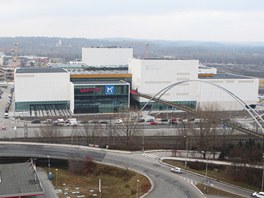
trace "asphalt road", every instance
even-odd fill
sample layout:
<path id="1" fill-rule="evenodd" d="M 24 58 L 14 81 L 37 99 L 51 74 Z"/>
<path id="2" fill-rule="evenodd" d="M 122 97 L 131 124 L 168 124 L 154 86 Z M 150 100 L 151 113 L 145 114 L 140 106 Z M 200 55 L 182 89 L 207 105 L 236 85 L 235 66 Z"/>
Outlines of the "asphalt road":
<path id="1" fill-rule="evenodd" d="M 58 145 L 59 146 L 53 145 L 19 143 L 15 143 L 7 142 L 8 143 L 1 142 L 0 147 L 0 156 L 16 156 L 37 157 L 41 158 L 49 156 L 50 158 L 73 159 L 82 159 L 88 156 L 92 157 L 94 160 L 105 163 L 124 167 L 141 172 L 147 175 L 153 182 L 154 188 L 146 197 L 156 197 L 169 198 L 173 197 L 182 198 L 197 198 L 204 197 L 195 187 L 186 181 L 180 176 L 171 173 L 169 168 L 159 164 L 155 158 L 148 158 L 140 153 L 118 152 L 111 152 L 107 150 L 78 146 Z"/>

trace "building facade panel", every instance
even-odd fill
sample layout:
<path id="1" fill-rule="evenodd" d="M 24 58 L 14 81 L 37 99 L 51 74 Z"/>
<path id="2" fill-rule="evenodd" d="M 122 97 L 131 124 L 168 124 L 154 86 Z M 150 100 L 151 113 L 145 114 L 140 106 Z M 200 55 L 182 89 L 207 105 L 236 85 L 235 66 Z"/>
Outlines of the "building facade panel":
<path id="1" fill-rule="evenodd" d="M 184 80 L 196 80 L 198 77 L 198 70 L 199 60 L 186 60 L 164 59 L 130 59 L 129 64 L 129 73 L 132 73 L 132 89 L 136 90 L 141 93 L 146 93 L 151 95 L 155 95 L 157 93 L 161 90 L 170 85 Z M 196 85 L 194 84 L 185 83 L 177 86 L 168 91 L 162 98 L 169 101 L 194 101 L 196 97 Z M 147 102 L 148 100 L 140 97 L 138 102 L 143 103 Z"/>
<path id="2" fill-rule="evenodd" d="M 239 79 L 236 78 L 232 79 L 203 79 L 203 81 L 215 84 L 220 86 L 231 92 L 248 104 L 257 104 L 259 79 L 253 78 L 241 78 Z M 199 90 L 197 100 L 201 108 L 204 108 L 210 104 L 216 103 L 214 105 L 223 110 L 241 110 L 243 107 L 232 97 L 223 90 L 219 88 L 212 85 L 203 83 L 199 83 Z"/>
<path id="3" fill-rule="evenodd" d="M 107 113 L 118 112 L 123 110 L 129 108 L 130 97 L 129 92 L 129 83 L 115 84 L 110 84 L 104 83 L 106 84 L 74 84 L 74 114 L 91 113 Z"/>
<path id="4" fill-rule="evenodd" d="M 125 48 L 109 47 L 103 48 L 100 47 L 96 48 L 82 48 L 82 62 L 86 64 L 87 65 L 95 66 L 114 65 L 127 65 L 128 63 L 128 59 L 133 57 L 133 49 L 131 48 Z"/>
<path id="5" fill-rule="evenodd" d="M 68 106 L 70 103 L 70 74 L 65 71 L 59 72 L 55 72 L 51 69 L 46 70 L 47 72 L 41 72 L 37 70 L 34 72 L 28 71 L 25 69 L 21 71 L 15 72 L 15 105 L 16 111 L 27 111 L 34 106 L 43 104 L 44 106 L 49 105 L 63 105 Z"/>

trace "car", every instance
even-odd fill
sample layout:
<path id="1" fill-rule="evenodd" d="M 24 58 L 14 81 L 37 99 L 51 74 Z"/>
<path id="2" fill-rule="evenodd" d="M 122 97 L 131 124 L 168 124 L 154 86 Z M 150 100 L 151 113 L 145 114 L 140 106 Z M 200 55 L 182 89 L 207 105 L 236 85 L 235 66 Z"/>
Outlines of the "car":
<path id="1" fill-rule="evenodd" d="M 171 172 L 177 173 L 180 174 L 182 173 L 181 168 L 177 167 L 173 167 L 172 169 L 171 167 Z"/>
<path id="2" fill-rule="evenodd" d="M 260 198 L 264 198 L 264 192 L 254 192 L 254 194 L 253 192 L 251 196 L 253 197 Z"/>
<path id="3" fill-rule="evenodd" d="M 147 119 L 146 122 L 154 122 L 154 119 L 150 118 L 151 119 Z"/>
<path id="4" fill-rule="evenodd" d="M 122 119 L 118 119 L 113 122 L 116 124 L 122 124 L 123 122 L 123 120 Z"/>
<path id="5" fill-rule="evenodd" d="M 51 124 L 53 122 L 52 119 L 47 119 L 42 123 L 47 124 Z"/>
<path id="6" fill-rule="evenodd" d="M 88 124 L 90 122 L 86 120 L 83 120 L 79 122 L 82 124 Z M 68 124 L 69 123 L 68 119 L 67 122 L 64 122 Z"/>
<path id="7" fill-rule="evenodd" d="M 40 124 L 42 122 L 40 120 L 36 119 L 37 120 L 32 120 L 31 123 L 34 124 Z"/>
<path id="8" fill-rule="evenodd" d="M 159 123 L 152 121 L 154 122 L 150 122 L 150 125 L 157 125 Z"/>
<path id="9" fill-rule="evenodd" d="M 99 124 L 99 121 L 93 120 L 89 122 L 91 123 L 89 124 Z"/>
<path id="10" fill-rule="evenodd" d="M 102 125 L 105 125 L 109 123 L 106 121 L 100 121 L 101 126 Z"/>

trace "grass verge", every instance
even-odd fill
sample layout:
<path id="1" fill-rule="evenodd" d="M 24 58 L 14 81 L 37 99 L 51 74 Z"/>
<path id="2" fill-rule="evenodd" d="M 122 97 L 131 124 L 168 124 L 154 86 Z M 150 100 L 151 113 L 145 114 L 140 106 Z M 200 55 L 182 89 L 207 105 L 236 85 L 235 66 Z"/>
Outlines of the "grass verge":
<path id="1" fill-rule="evenodd" d="M 229 178 L 225 177 L 224 170 L 218 169 L 212 169 L 214 170 L 208 169 L 207 176 L 213 178 L 218 181 L 222 181 L 225 182 L 245 188 L 250 189 L 254 190 L 252 191 L 258 191 L 259 189 L 257 187 L 253 186 L 243 183 L 234 181 Z M 182 168 L 192 172 L 197 173 L 203 175 L 205 175 L 205 170 L 197 170 L 189 168 L 188 165 L 185 169 L 185 165 L 184 162 L 180 161 L 172 160 L 164 160 L 162 161 L 168 164 Z"/>
<path id="2" fill-rule="evenodd" d="M 212 195 L 223 197 L 241 198 L 243 198 L 243 197 L 224 191 L 221 190 L 210 186 L 206 186 L 203 184 L 199 183 L 196 185 L 197 187 L 203 194 Z"/>

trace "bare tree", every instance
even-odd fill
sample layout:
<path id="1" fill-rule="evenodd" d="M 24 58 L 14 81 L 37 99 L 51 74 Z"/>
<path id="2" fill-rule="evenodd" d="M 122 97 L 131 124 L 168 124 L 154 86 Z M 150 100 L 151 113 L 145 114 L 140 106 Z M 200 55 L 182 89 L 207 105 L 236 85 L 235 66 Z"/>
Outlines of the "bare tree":
<path id="1" fill-rule="evenodd" d="M 98 123 L 91 124 L 87 123 L 88 124 L 83 125 L 84 131 L 83 129 L 82 133 L 85 137 L 87 145 L 90 143 L 94 144 L 96 143 L 95 141 L 95 137 L 102 135 L 102 128 L 100 124 Z"/>
<path id="2" fill-rule="evenodd" d="M 129 143 L 133 136 L 138 135 L 143 133 L 139 127 L 138 119 L 139 121 L 140 116 L 138 111 L 125 111 L 121 113 L 120 113 L 119 117 L 122 119 L 122 123 L 120 123 L 116 129 L 115 129 L 118 135 L 127 137 L 126 138 L 126 144 L 129 145 Z"/>
<path id="3" fill-rule="evenodd" d="M 216 142 L 216 132 L 217 128 L 220 124 L 221 120 L 219 111 L 217 107 L 215 106 L 208 106 L 202 110 L 198 109 L 196 114 L 199 119 L 196 121 L 189 121 L 187 125 L 190 130 L 192 134 L 199 137 L 199 142 L 198 147 L 200 151 L 204 151 L 204 159 L 206 155 L 206 152 L 210 151 L 213 153 L 213 157 L 215 158 L 215 154 L 216 146 L 215 148 Z"/>
<path id="4" fill-rule="evenodd" d="M 59 141 L 60 137 L 62 137 L 62 133 L 60 129 L 59 128 L 59 127 L 51 125 L 44 125 L 46 126 L 41 126 L 40 129 L 40 137 L 46 138 L 47 142 L 55 143 Z"/>

